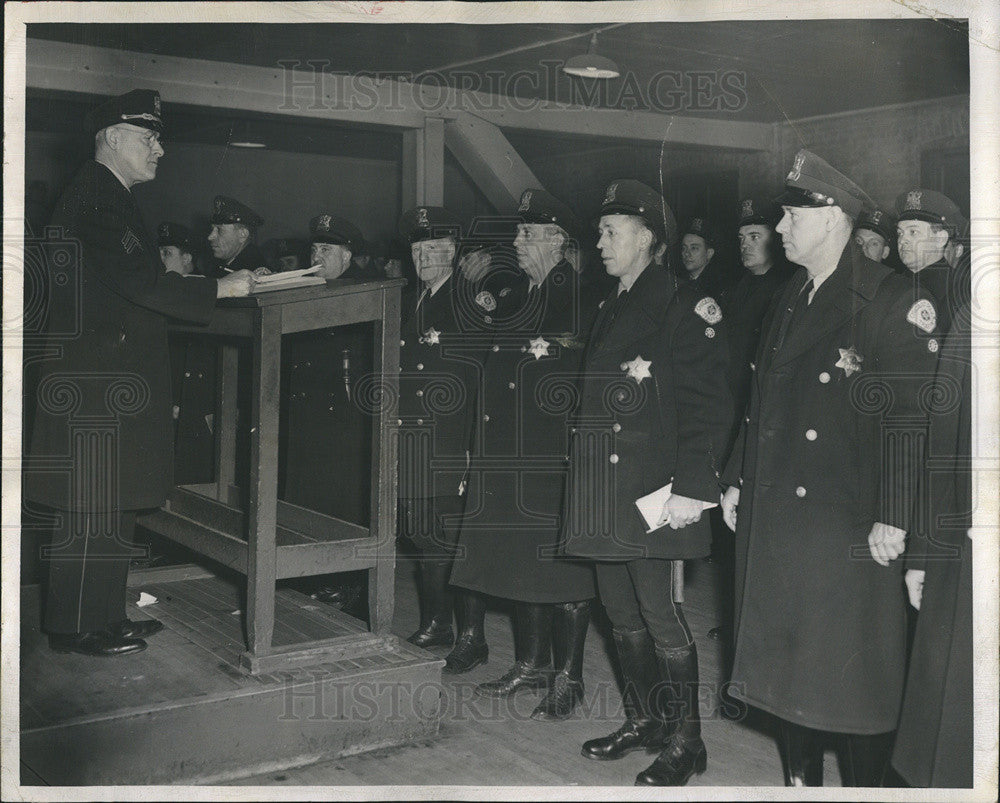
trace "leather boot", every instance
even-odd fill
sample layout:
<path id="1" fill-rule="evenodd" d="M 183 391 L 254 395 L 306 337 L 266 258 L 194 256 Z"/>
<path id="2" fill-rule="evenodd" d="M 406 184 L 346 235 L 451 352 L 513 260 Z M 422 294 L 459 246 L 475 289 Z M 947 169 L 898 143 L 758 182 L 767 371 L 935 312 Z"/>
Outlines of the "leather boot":
<path id="1" fill-rule="evenodd" d="M 422 648 L 441 646 L 450 646 L 455 642 L 452 626 L 452 605 L 448 588 L 448 581 L 450 570 L 450 560 L 424 557 L 419 564 L 419 584 L 421 619 L 419 628 L 407 638 L 408 642 Z"/>
<path id="2" fill-rule="evenodd" d="M 596 760 L 616 760 L 635 750 L 658 750 L 662 747 L 665 737 L 662 723 L 654 715 L 652 707 L 659 676 L 653 642 L 647 630 L 643 629 L 630 632 L 612 630 L 624 684 L 622 696 L 626 717 L 625 724 L 610 735 L 585 742 L 581 750 L 582 756 Z"/>
<path id="3" fill-rule="evenodd" d="M 875 735 L 845 734 L 842 755 L 842 779 L 844 787 L 882 787 L 894 733 L 890 732 Z"/>
<path id="4" fill-rule="evenodd" d="M 823 787 L 823 746 L 820 732 L 783 720 L 779 721 L 779 738 L 782 756 L 784 760 L 785 787 Z"/>
<path id="5" fill-rule="evenodd" d="M 498 679 L 480 684 L 474 689 L 477 695 L 487 697 L 506 697 L 521 689 L 538 689 L 546 686 L 551 670 L 551 632 L 553 608 L 552 604 L 515 603 L 515 665 Z"/>
<path id="6" fill-rule="evenodd" d="M 461 674 L 469 671 L 479 665 L 487 663 L 489 652 L 484 633 L 485 599 L 479 594 L 464 589 L 457 592 L 456 609 L 458 620 L 459 636 L 454 647 L 445 659 L 445 665 L 442 671 L 447 674 Z"/>
<path id="7" fill-rule="evenodd" d="M 545 721 L 560 720 L 568 718 L 576 706 L 583 698 L 584 689 L 582 673 L 585 642 L 590 620 L 591 602 L 587 600 L 579 602 L 554 605 L 554 620 L 552 633 L 555 674 L 546 696 L 533 712 L 530 718 Z"/>
<path id="8" fill-rule="evenodd" d="M 679 725 L 653 764 L 636 777 L 635 785 L 671 786 L 684 786 L 693 774 L 705 772 L 707 764 L 707 752 L 701 737 L 697 653 L 694 643 L 684 647 L 666 649 L 657 647 L 655 651 L 660 674 L 667 682 L 668 694 L 658 694 L 654 701 L 659 716 L 667 727 L 674 720 Z"/>

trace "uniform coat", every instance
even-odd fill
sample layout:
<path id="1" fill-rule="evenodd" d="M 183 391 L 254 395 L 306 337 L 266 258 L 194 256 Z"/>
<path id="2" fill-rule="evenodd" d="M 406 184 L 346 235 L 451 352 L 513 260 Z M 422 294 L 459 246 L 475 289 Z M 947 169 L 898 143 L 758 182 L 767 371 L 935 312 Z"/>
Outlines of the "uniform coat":
<path id="1" fill-rule="evenodd" d="M 369 526 L 371 509 L 371 448 L 372 440 L 374 329 L 372 323 L 360 323 L 285 336 L 282 348 L 283 423 L 282 454 L 278 465 L 283 469 L 282 498 L 293 504 L 364 526 Z M 335 281 L 360 280 L 360 269 L 353 264 Z"/>
<path id="2" fill-rule="evenodd" d="M 214 258 L 211 275 L 216 278 L 220 278 L 230 272 L 246 269 L 252 271 L 267 266 L 267 261 L 259 247 L 254 242 L 247 242 L 246 246 L 235 256 L 231 262 L 226 263 Z"/>
<path id="3" fill-rule="evenodd" d="M 156 241 L 150 238 L 131 193 L 105 166 L 93 161 L 86 163 L 61 198 L 50 225 L 61 228 L 63 237 L 79 243 L 79 259 L 68 268 L 68 281 L 60 281 L 59 272 L 52 276 L 48 332 L 49 344 L 62 350 L 59 356 L 41 363 L 37 410 L 31 444 L 31 460 L 50 462 L 46 470 L 35 461 L 25 469 L 25 498 L 56 508 L 89 511 L 150 508 L 162 505 L 172 484 L 173 444 L 171 378 L 167 336 L 168 317 L 207 324 L 216 303 L 216 281 L 203 278 L 187 278 L 162 268 Z M 104 431 L 111 437 L 102 443 L 112 449 L 74 451 L 74 436 L 100 437 Z"/>
<path id="4" fill-rule="evenodd" d="M 554 266 L 539 287 L 529 291 L 528 275 L 520 274 L 505 297 L 497 302 L 501 318 L 510 322 L 509 328 L 496 334 L 485 360 L 475 442 L 474 463 L 481 485 L 475 511 L 469 511 L 459 540 L 462 550 L 456 559 L 452 575 L 453 584 L 504 598 L 533 603 L 556 603 L 589 599 L 595 595 L 592 567 L 557 556 L 573 395 L 590 316 L 581 299 L 579 276 L 565 259 Z"/>
<path id="5" fill-rule="evenodd" d="M 971 523 L 971 434 L 970 317 L 968 305 L 953 316 L 953 326 L 940 353 L 938 384 L 942 391 L 936 396 L 929 435 L 927 492 L 934 545 L 930 551 L 925 539 L 909 538 L 906 567 L 926 571 L 903 704 L 892 763 L 909 784 L 920 787 L 971 787 L 973 783 L 973 649 L 972 542 L 967 533 Z"/>
<path id="6" fill-rule="evenodd" d="M 852 242 L 847 245 L 834 272 L 819 287 L 799 324 L 785 336 L 790 312 L 808 277 L 801 267 L 791 279 L 765 322 L 747 416 L 723 478 L 728 486 L 742 482 L 736 533 L 737 556 L 734 688 L 747 702 L 794 723 L 821 730 L 863 734 L 885 733 L 895 728 L 902 691 L 906 626 L 900 560 L 882 568 L 870 556 L 867 537 L 875 521 L 909 530 L 923 434 L 920 388 L 933 378 L 938 344 L 931 334 L 906 320 L 914 302 L 912 285 L 869 259 Z"/>
<path id="7" fill-rule="evenodd" d="M 684 286 L 675 290 L 669 273 L 651 264 L 637 277 L 613 323 L 600 341 L 588 344 L 580 385 L 576 427 L 571 442 L 565 544 L 565 552 L 598 560 L 626 561 L 641 558 L 684 559 L 708 555 L 711 535 L 708 515 L 678 531 L 663 526 L 649 534 L 634 501 L 673 481 L 673 493 L 710 502 L 719 502 L 718 474 L 733 411 L 726 377 L 728 354 L 725 324 L 715 301 Z M 593 326 L 599 332 L 617 294 L 617 289 L 603 304 Z M 650 362 L 637 376 L 629 375 L 630 364 L 639 368 Z"/>

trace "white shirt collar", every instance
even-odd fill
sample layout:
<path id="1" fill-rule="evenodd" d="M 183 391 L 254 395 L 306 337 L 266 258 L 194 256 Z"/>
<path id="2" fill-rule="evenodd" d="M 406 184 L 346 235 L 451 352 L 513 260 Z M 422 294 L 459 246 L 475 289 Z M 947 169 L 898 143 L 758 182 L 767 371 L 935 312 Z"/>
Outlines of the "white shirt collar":
<path id="1" fill-rule="evenodd" d="M 812 277 L 813 287 L 809 294 L 808 303 L 811 303 L 817 291 L 823 282 L 825 282 L 838 266 L 835 264 L 834 266 L 820 274 Z"/>
<path id="2" fill-rule="evenodd" d="M 428 288 L 425 284 L 425 291 L 429 289 L 429 295 L 431 296 L 435 295 L 438 290 L 451 278 L 451 272 L 442 278 L 438 280 Z"/>

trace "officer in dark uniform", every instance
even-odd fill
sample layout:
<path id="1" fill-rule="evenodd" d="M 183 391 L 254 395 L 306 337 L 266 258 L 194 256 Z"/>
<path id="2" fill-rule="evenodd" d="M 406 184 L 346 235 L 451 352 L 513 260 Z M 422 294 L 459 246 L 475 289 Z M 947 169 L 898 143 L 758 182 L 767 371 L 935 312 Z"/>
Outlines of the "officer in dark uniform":
<path id="1" fill-rule="evenodd" d="M 896 236 L 896 220 L 887 212 L 878 208 L 862 210 L 855 225 L 854 236 L 855 242 L 867 258 L 877 263 L 885 263 L 891 252 L 891 246 Z"/>
<path id="2" fill-rule="evenodd" d="M 681 279 L 692 284 L 692 292 L 719 299 L 728 285 L 726 273 L 716 259 L 719 234 L 715 225 L 706 217 L 692 217 L 681 231 L 680 253 L 682 270 Z"/>
<path id="3" fill-rule="evenodd" d="M 232 271 L 247 269 L 252 271 L 266 266 L 266 260 L 255 242 L 256 232 L 265 222 L 256 212 L 235 199 L 218 194 L 214 200 L 211 230 L 207 239 L 212 251 L 215 263 L 212 269 L 214 276 L 220 276 Z"/>
<path id="4" fill-rule="evenodd" d="M 86 162 L 60 199 L 51 222 L 61 238 L 75 242 L 80 253 L 69 282 L 53 275 L 48 300 L 48 343 L 57 356 L 40 363 L 37 412 L 24 474 L 25 499 L 54 509 L 58 523 L 52 547 L 44 626 L 54 650 L 107 657 L 140 651 L 163 624 L 155 620 L 131 621 L 125 616 L 126 580 L 137 511 L 162 506 L 173 479 L 170 370 L 166 329 L 168 317 L 203 323 L 210 319 L 217 297 L 248 294 L 254 278 L 240 271 L 218 281 L 165 271 L 130 190 L 133 185 L 154 179 L 163 149 L 158 138 L 163 128 L 158 92 L 135 90 L 98 106 L 87 116 L 87 132 L 95 141 L 95 160 Z"/>
<path id="5" fill-rule="evenodd" d="M 747 415 L 724 475 L 723 513 L 736 532 L 737 570 L 733 694 L 778 717 L 788 785 L 821 785 L 824 742 L 835 733 L 843 750 L 845 786 L 880 786 L 900 708 L 905 668 L 906 616 L 898 562 L 911 521 L 922 456 L 924 386 L 933 380 L 938 348 L 935 303 L 900 276 L 866 258 L 851 237 L 856 217 L 872 200 L 853 182 L 810 151 L 798 152 L 779 201 L 785 213 L 777 227 L 788 259 L 800 266 L 765 319 Z"/>
<path id="6" fill-rule="evenodd" d="M 588 562 L 568 560 L 557 554 L 560 529 L 572 396 L 593 311 L 583 308 L 579 275 L 565 258 L 566 246 L 579 241 L 581 226 L 571 209 L 542 189 L 525 189 L 513 217 L 520 220 L 513 243 L 519 271 L 499 293 L 497 308 L 506 324 L 496 331 L 484 368 L 482 412 L 477 430 L 476 469 L 481 482 L 482 504 L 475 517 L 466 520 L 460 539 L 462 553 L 452 572 L 452 584 L 515 601 L 515 665 L 501 677 L 475 688 L 481 696 L 505 697 L 522 688 L 550 688 L 532 715 L 536 720 L 566 719 L 583 696 L 583 650 L 590 617 L 590 601 L 594 594 L 593 569 Z M 554 651 L 556 672 L 551 672 Z"/>
<path id="7" fill-rule="evenodd" d="M 923 498 L 928 532 L 910 536 L 905 557 L 907 570 L 905 577 L 912 605 L 919 610 L 892 763 L 909 785 L 921 787 L 972 787 L 974 752 L 973 651 L 974 632 L 972 586 L 973 558 L 971 436 L 972 401 L 983 388 L 973 385 L 971 313 L 968 302 L 954 314 L 952 327 L 939 352 L 937 391 L 933 397 Z"/>
<path id="8" fill-rule="evenodd" d="M 448 586 L 466 495 L 470 437 L 476 392 L 476 373 L 467 353 L 462 350 L 463 339 L 456 318 L 458 303 L 455 274 L 461 230 L 458 219 L 442 207 L 423 206 L 408 210 L 397 225 L 402 238 L 409 242 L 418 284 L 404 299 L 400 351 L 399 400 L 399 533 L 419 550 L 420 625 L 408 640 L 421 647 L 448 646 L 455 642 L 451 596 Z M 462 674 L 489 660 L 484 630 L 485 603 L 481 595 L 461 589 L 455 602 L 460 637 L 446 659 L 445 673 Z"/>
<path id="9" fill-rule="evenodd" d="M 949 331 L 952 311 L 971 296 L 969 272 L 953 270 L 945 257 L 949 242 L 956 237 L 965 220 L 955 203 L 941 193 L 932 190 L 916 189 L 900 194 L 896 199 L 898 248 L 900 259 L 911 274 L 915 274 L 918 287 L 929 292 L 936 302 L 939 329 L 945 332 Z"/>
<path id="10" fill-rule="evenodd" d="M 279 442 L 282 498 L 288 502 L 366 527 L 370 522 L 372 412 L 365 396 L 374 363 L 374 328 L 369 322 L 289 335 L 283 339 L 283 375 L 282 436 Z M 311 263 L 323 266 L 318 274 L 331 282 L 357 282 L 369 279 L 353 262 L 351 254 L 363 244 L 362 232 L 349 220 L 325 213 L 313 217 L 309 225 L 311 236 Z M 303 588 L 322 600 L 362 618 L 365 609 L 364 570 L 320 577 Z"/>
<path id="11" fill-rule="evenodd" d="M 728 327 L 730 351 L 729 379 L 734 405 L 731 430 L 731 440 L 735 439 L 748 403 L 755 356 L 765 312 L 774 297 L 783 287 L 792 273 L 774 228 L 778 219 L 775 206 L 771 201 L 758 198 L 747 198 L 741 202 L 738 219 L 738 239 L 740 258 L 744 271 L 738 282 L 721 296 L 720 302 Z M 722 618 L 725 626 L 713 628 L 708 634 L 710 638 L 730 641 L 731 634 L 733 567 L 733 541 L 731 533 L 720 520 L 713 519 L 713 554 L 719 562 L 722 576 Z"/>
<path id="12" fill-rule="evenodd" d="M 169 336 L 175 423 L 174 480 L 176 484 L 204 483 L 211 482 L 214 476 L 214 429 L 216 361 L 214 346 L 204 338 L 183 334 L 173 334 Z M 161 222 L 157 229 L 160 256 L 165 268 L 185 276 L 194 276 L 193 248 L 191 232 L 184 226 L 171 222 Z"/>
<path id="13" fill-rule="evenodd" d="M 595 560 L 599 595 L 610 619 L 625 686 L 626 723 L 612 734 L 585 742 L 582 755 L 599 760 L 616 759 L 635 749 L 663 749 L 656 761 L 635 779 L 638 785 L 684 785 L 693 773 L 704 771 L 707 759 L 700 733 L 698 666 L 694 641 L 681 608 L 673 599 L 671 560 L 706 557 L 712 535 L 704 507 L 719 500 L 718 476 L 733 407 L 726 379 L 728 352 L 725 321 L 716 299 L 696 293 L 690 284 L 675 289 L 670 273 L 652 263 L 658 243 L 675 241 L 674 215 L 657 192 L 637 181 L 622 179 L 608 185 L 601 210 L 599 247 L 607 272 L 619 279 L 619 286 L 604 302 L 594 324 L 584 359 L 576 426 L 572 439 L 565 528 L 565 552 Z M 667 501 L 656 504 L 652 531 L 637 508 L 637 500 L 669 485 Z"/>

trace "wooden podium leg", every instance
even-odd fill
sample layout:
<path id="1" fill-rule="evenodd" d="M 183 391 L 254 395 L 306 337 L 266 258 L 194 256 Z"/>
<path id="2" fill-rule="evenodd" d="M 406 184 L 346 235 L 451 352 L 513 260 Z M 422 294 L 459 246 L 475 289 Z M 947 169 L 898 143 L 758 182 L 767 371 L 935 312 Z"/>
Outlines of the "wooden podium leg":
<path id="1" fill-rule="evenodd" d="M 216 499 L 226 504 L 230 502 L 230 488 L 235 485 L 235 475 L 237 424 L 238 350 L 236 345 L 228 343 L 221 343 L 218 350 L 216 398 L 216 410 L 214 423 Z"/>
<path id="2" fill-rule="evenodd" d="M 261 309 L 258 329 L 253 335 L 253 376 L 254 380 L 250 440 L 250 477 L 248 521 L 247 609 L 248 661 L 251 671 L 255 671 L 254 658 L 268 655 L 271 651 L 274 626 L 276 571 L 276 539 L 278 435 L 280 393 L 281 315 L 280 306 Z"/>

